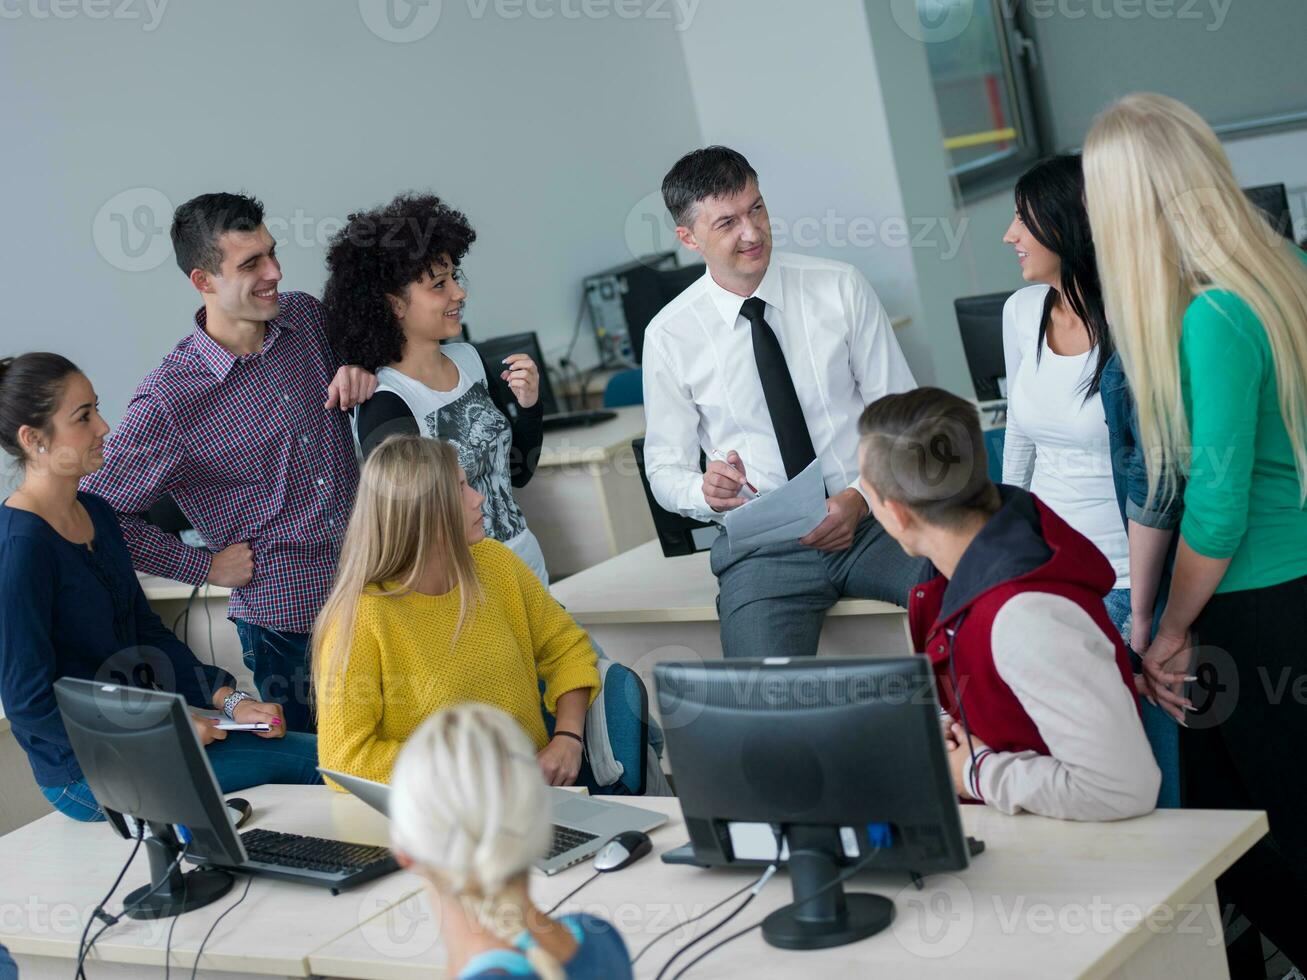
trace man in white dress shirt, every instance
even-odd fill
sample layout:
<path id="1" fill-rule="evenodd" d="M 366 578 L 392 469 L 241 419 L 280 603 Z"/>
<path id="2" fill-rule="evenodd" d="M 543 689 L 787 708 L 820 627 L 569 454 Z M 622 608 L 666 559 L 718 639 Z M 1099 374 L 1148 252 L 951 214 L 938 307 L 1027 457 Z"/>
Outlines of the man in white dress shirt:
<path id="1" fill-rule="evenodd" d="M 819 459 L 828 492 L 827 517 L 810 534 L 794 542 L 734 553 L 724 532 L 713 545 L 710 565 L 718 579 L 722 643 L 727 658 L 815 654 L 825 611 L 842 596 L 873 598 L 906 605 L 908 590 L 929 574 L 929 562 L 908 557 L 874 520 L 859 486 L 857 419 L 866 405 L 885 395 L 916 387 L 879 299 L 863 275 L 845 263 L 772 251 L 769 218 L 752 166 L 736 150 L 714 146 L 686 154 L 668 173 L 661 188 L 682 244 L 704 256 L 708 272 L 661 311 L 646 329 L 643 352 L 647 471 L 654 494 L 665 508 L 707 522 L 746 502 L 740 491 L 745 480 L 762 493 L 782 485 Z M 700 453 L 725 455 L 699 469 Z"/>

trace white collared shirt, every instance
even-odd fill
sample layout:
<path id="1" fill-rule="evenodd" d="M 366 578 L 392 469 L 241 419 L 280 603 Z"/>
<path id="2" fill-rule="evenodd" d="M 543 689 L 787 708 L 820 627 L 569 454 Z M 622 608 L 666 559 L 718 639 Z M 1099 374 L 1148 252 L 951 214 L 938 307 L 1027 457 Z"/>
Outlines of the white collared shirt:
<path id="1" fill-rule="evenodd" d="M 705 521 L 720 519 L 703 498 L 699 453 L 738 451 L 749 480 L 762 492 L 785 484 L 787 478 L 756 365 L 750 323 L 738 312 L 745 299 L 723 288 L 707 272 L 654 317 L 644 336 L 643 379 L 647 425 L 645 449 L 647 471 L 654 494 L 665 508 Z M 882 304 L 863 275 L 846 263 L 776 251 L 754 295 L 766 303 L 765 316 L 782 348 L 830 494 L 858 485 L 857 422 L 864 407 L 882 396 L 916 387 Z"/>

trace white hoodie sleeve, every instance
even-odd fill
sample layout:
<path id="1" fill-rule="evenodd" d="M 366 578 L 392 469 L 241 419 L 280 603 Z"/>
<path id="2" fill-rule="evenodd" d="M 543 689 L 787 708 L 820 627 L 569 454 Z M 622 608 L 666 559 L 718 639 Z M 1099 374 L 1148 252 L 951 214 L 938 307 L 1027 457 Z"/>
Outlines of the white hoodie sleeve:
<path id="1" fill-rule="evenodd" d="M 993 753 L 980 759 L 979 784 L 984 801 L 1009 814 L 1024 810 L 1049 817 L 1078 820 L 1115 820 L 1146 814 L 1155 808 L 1161 775 L 1144 732 L 1133 692 L 1122 683 L 1113 645 L 1086 611 L 1068 598 L 1031 591 L 1011 598 L 996 614 L 991 633 L 992 656 L 999 675 L 1008 684 L 1039 731 L 1052 755 L 1042 756 L 1033 751 Z"/>

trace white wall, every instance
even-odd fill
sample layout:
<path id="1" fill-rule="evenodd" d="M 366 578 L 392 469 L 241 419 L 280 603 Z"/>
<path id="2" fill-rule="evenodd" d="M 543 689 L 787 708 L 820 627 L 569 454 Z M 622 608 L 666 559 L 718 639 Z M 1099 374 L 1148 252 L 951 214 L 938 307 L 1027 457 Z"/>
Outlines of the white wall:
<path id="1" fill-rule="evenodd" d="M 883 92 L 871 50 L 867 20 L 860 0 L 825 0 L 800 7 L 789 0 L 714 0 L 701 6 L 689 30 L 680 36 L 704 143 L 728 144 L 745 154 L 757 171 L 775 228 L 775 248 L 835 258 L 858 267 L 870 280 L 891 315 L 911 315 L 914 323 L 897 334 L 916 377 L 926 383 L 935 377 L 931 348 L 923 323 L 911 249 L 900 241 L 899 229 L 908 218 L 893 154 Z"/>
<path id="2" fill-rule="evenodd" d="M 384 41 L 365 24 L 385 3 L 245 0 L 163 3 L 162 18 L 148 31 L 145 0 L 130 0 L 139 20 L 94 19 L 81 10 L 120 9 L 121 4 L 75 6 L 71 19 L 33 17 L 50 3 L 7 4 L 0 25 L 0 130 L 4 132 L 6 226 L 0 238 L 0 299 L 3 303 L 3 353 L 43 348 L 62 351 L 89 370 L 111 422 L 119 417 L 135 384 L 188 329 L 198 299 L 167 253 L 169 209 L 199 192 L 242 188 L 262 198 L 283 242 L 284 287 L 319 291 L 324 277 L 322 243 L 351 210 L 381 202 L 403 189 L 433 189 L 468 214 L 480 237 L 465 265 L 472 285 L 467 320 L 478 335 L 538 330 L 549 354 L 559 352 L 570 338 L 584 275 L 628 259 L 624 219 L 679 154 L 701 142 L 674 19 L 649 16 L 627 19 L 599 3 L 588 8 L 608 14 L 571 20 L 561 14 L 578 6 L 536 1 L 544 20 L 511 3 L 449 0 L 413 11 L 441 11 L 435 30 L 411 44 Z M 129 220 L 137 215 L 152 235 L 132 230 L 129 245 L 146 247 L 139 261 L 125 255 L 111 214 L 101 214 L 99 251 L 92 230 L 105 204 L 132 188 L 144 188 L 110 205 Z M 594 360 L 594 340 L 584 337 L 577 353 Z M 144 271 L 123 271 L 135 261 L 152 266 Z"/>

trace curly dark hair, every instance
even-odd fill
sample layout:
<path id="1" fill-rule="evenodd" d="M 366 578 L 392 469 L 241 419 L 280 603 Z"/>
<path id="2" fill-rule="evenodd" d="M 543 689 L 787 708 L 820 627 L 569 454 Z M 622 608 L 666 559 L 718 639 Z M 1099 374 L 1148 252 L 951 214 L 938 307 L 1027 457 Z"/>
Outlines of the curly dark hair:
<path id="1" fill-rule="evenodd" d="M 441 268 L 444 255 L 456 270 L 477 236 L 465 216 L 432 194 L 405 193 L 381 208 L 350 215 L 346 226 L 330 241 L 326 261 L 329 276 L 323 293 L 327 336 L 341 361 L 373 371 L 400 359 L 405 341 L 386 295 L 404 296 L 410 285 Z"/>

